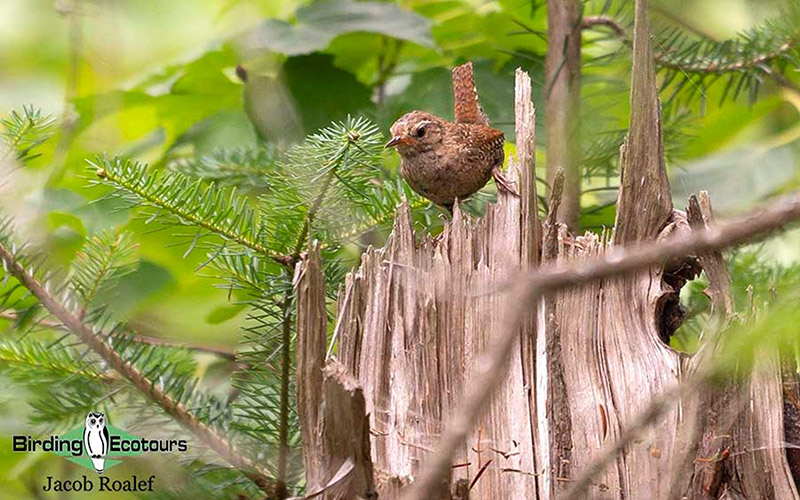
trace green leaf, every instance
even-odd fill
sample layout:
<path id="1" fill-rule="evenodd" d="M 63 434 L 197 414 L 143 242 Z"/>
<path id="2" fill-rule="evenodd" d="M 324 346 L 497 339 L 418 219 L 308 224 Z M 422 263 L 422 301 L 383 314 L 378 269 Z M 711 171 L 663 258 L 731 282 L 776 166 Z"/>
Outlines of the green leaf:
<path id="1" fill-rule="evenodd" d="M 243 303 L 239 304 L 235 304 L 222 306 L 216 308 L 210 312 L 206 318 L 206 321 L 211 324 L 220 324 L 234 317 L 247 307 L 247 304 Z"/>
<path id="2" fill-rule="evenodd" d="M 162 148 L 166 149 L 179 137 L 186 132 L 197 122 L 221 112 L 242 109 L 241 85 L 231 80 L 225 71 L 237 63 L 233 49 L 226 46 L 205 53 L 188 63 L 171 67 L 128 90 L 116 90 L 109 93 L 78 98 L 72 102 L 80 118 L 75 132 L 80 133 L 93 125 L 103 125 L 103 119 L 115 115 L 118 120 L 125 122 L 126 139 L 139 139 L 159 128 L 165 132 Z"/>
<path id="3" fill-rule="evenodd" d="M 314 132 L 335 121 L 342 121 L 349 115 L 354 115 L 373 107 L 370 89 L 357 81 L 353 75 L 337 68 L 333 64 L 333 56 L 316 54 L 289 58 L 284 65 L 284 71 L 286 83 L 298 107 L 306 132 Z M 324 82 L 324 87 L 320 87 L 320 82 Z"/>
<path id="4" fill-rule="evenodd" d="M 114 296 L 106 297 L 108 314 L 113 318 L 126 318 L 141 308 L 145 308 L 148 300 L 152 302 L 153 298 L 168 291 L 175 286 L 175 279 L 170 271 L 159 264 L 146 260 L 142 260 L 136 269 L 118 280 L 114 287 Z"/>
<path id="5" fill-rule="evenodd" d="M 435 44 L 430 32 L 431 22 L 421 15 L 405 10 L 394 4 L 374 2 L 357 2 L 350 0 L 323 0 L 304 7 L 298 10 L 294 24 L 276 20 L 267 20 L 254 30 L 245 35 L 244 43 L 250 49 L 266 49 L 288 55 L 308 54 L 326 48 L 335 37 L 346 33 L 361 32 L 377 33 L 411 42 L 434 49 Z"/>

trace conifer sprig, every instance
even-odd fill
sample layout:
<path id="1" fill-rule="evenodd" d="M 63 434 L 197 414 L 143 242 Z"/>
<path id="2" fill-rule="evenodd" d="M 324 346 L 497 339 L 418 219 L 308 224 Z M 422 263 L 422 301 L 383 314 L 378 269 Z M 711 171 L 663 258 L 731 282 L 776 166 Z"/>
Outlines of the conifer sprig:
<path id="1" fill-rule="evenodd" d="M 260 145 L 253 147 L 234 149 L 219 149 L 210 154 L 197 157 L 192 156 L 174 160 L 169 166 L 171 170 L 200 179 L 216 183 L 221 186 L 233 186 L 243 191 L 256 190 L 264 191 L 270 189 L 270 177 L 279 166 L 280 153 L 277 148 L 271 145 Z"/>
<path id="2" fill-rule="evenodd" d="M 266 244 L 267 236 L 265 224 L 260 221 L 258 212 L 251 207 L 247 198 L 238 194 L 234 188 L 221 188 L 213 184 L 207 184 L 200 180 L 192 180 L 180 173 L 168 172 L 148 172 L 147 165 L 119 158 L 110 159 L 99 157 L 89 163 L 98 180 L 92 180 L 93 184 L 104 184 L 114 188 L 114 194 L 126 201 L 132 206 L 145 205 L 159 210 L 153 215 L 161 223 L 198 228 L 197 232 L 189 247 L 190 252 L 200 239 L 207 236 L 217 236 L 227 243 L 239 246 L 283 264 L 287 263 L 287 257 L 273 252 Z"/>
<path id="3" fill-rule="evenodd" d="M 14 154 L 16 160 L 22 164 L 39 156 L 34 150 L 48 139 L 52 134 L 52 127 L 55 121 L 52 117 L 31 106 L 24 106 L 21 111 L 11 111 L 8 117 L 0 119 L 0 126 L 3 143 L 0 147 L 0 162 L 6 160 L 10 154 Z"/>
<path id="4" fill-rule="evenodd" d="M 88 240 L 73 262 L 73 286 L 82 299 L 84 310 L 92 306 L 102 306 L 107 300 L 111 292 L 110 288 L 122 277 L 134 271 L 137 263 L 136 254 L 137 246 L 129 233 L 123 233 L 116 235 L 110 232 L 101 232 Z"/>

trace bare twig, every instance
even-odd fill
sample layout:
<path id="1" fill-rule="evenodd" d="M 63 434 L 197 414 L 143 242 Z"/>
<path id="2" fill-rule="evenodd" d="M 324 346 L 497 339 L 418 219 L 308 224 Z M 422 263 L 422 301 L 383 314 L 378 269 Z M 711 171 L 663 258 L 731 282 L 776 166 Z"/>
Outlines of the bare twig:
<path id="1" fill-rule="evenodd" d="M 581 23 L 581 30 L 591 29 L 598 26 L 604 26 L 613 30 L 618 36 L 622 37 L 626 35 L 625 29 L 612 17 L 605 15 L 599 15 L 595 16 L 584 16 Z"/>
<path id="2" fill-rule="evenodd" d="M 469 433 L 480 411 L 504 375 L 507 368 L 509 355 L 515 343 L 522 319 L 543 294 L 557 290 L 581 285 L 592 281 L 621 275 L 661 264 L 673 259 L 730 247 L 762 237 L 800 218 L 800 191 L 774 202 L 762 210 L 722 225 L 714 225 L 705 230 L 649 246 L 619 247 L 610 251 L 603 257 L 572 265 L 544 266 L 540 272 L 530 272 L 506 282 L 501 288 L 520 300 L 506 301 L 503 327 L 497 339 L 489 343 L 490 348 L 479 360 L 462 402 L 453 412 L 438 444 L 436 453 L 423 465 L 419 479 L 410 487 L 403 498 L 407 500 L 427 500 L 448 471 L 453 454 Z"/>
<path id="3" fill-rule="evenodd" d="M 289 383 L 291 362 L 291 346 L 293 291 L 289 288 L 284 294 L 283 303 L 281 308 L 282 318 L 282 337 L 281 384 L 279 418 L 279 449 L 278 478 L 280 490 L 279 495 L 281 499 L 287 497 L 286 484 L 286 477 L 289 449 L 289 409 L 290 403 L 289 399 L 290 387 Z"/>
<path id="4" fill-rule="evenodd" d="M 129 362 L 123 359 L 117 351 L 88 325 L 82 321 L 62 303 L 50 294 L 46 287 L 21 265 L 13 253 L 0 243 L 0 258 L 7 273 L 13 276 L 36 297 L 39 302 L 67 329 L 75 335 L 93 351 L 105 360 L 111 368 L 121 375 L 146 397 L 159 406 L 179 424 L 197 436 L 199 440 L 217 453 L 232 466 L 238 469 L 267 493 L 269 499 L 277 498 L 278 486 L 270 478 L 268 473 L 248 458 L 236 452 L 232 444 L 215 430 L 199 420 L 180 403 L 173 398 Z"/>

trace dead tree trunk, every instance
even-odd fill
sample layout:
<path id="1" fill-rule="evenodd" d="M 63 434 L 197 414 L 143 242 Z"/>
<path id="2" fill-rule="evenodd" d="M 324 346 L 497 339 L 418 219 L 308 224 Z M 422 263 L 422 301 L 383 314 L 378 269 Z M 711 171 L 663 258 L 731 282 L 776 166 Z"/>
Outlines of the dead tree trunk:
<path id="1" fill-rule="evenodd" d="M 610 247 L 653 242 L 705 227 L 711 216 L 709 200 L 691 202 L 688 216 L 673 209 L 664 162 L 659 106 L 645 0 L 637 0 L 630 131 L 621 151 L 621 181 L 616 226 L 610 233 L 571 236 L 557 217 L 560 188 L 556 181 L 544 230 L 539 229 L 533 168 L 533 114 L 528 77 L 517 72 L 517 162 L 511 162 L 511 176 L 520 178 L 520 199 L 501 194 L 482 219 L 469 220 L 458 208 L 438 240 L 415 236 L 406 204 L 400 207 L 391 238 L 382 249 L 369 249 L 340 292 L 331 342 L 336 346 L 334 359 L 326 359 L 325 305 L 319 252 L 312 248 L 298 275 L 298 398 L 309 493 L 320 499 L 397 498 L 418 473 L 440 437 L 444 418 L 456 410 L 481 356 L 504 321 L 502 303 L 516 298 L 496 292 L 495 284 L 524 268 L 544 262 L 568 263 L 604 254 Z M 556 499 L 569 488 L 573 498 L 612 499 L 799 499 L 783 448 L 784 430 L 780 363 L 775 353 L 764 353 L 754 377 L 668 401 L 668 410 L 660 414 L 599 473 L 588 476 L 589 467 L 602 450 L 624 435 L 655 398 L 674 390 L 715 347 L 711 342 L 693 359 L 674 351 L 665 343 L 681 319 L 677 293 L 703 266 L 709 277 L 714 308 L 725 318 L 733 313 L 727 272 L 721 254 L 715 252 L 554 293 L 538 304 L 518 304 L 532 312 L 522 328 L 505 377 L 453 459 L 451 477 L 444 479 L 435 499 Z"/>
<path id="2" fill-rule="evenodd" d="M 579 226 L 581 183 L 579 121 L 580 109 L 581 43 L 581 0 L 547 0 L 548 24 L 548 48 L 545 61 L 546 99 L 545 109 L 547 140 L 547 180 L 552 185 L 557 171 L 562 168 L 565 172 L 564 205 L 558 216 L 558 221 L 566 224 L 570 229 L 577 230 Z"/>

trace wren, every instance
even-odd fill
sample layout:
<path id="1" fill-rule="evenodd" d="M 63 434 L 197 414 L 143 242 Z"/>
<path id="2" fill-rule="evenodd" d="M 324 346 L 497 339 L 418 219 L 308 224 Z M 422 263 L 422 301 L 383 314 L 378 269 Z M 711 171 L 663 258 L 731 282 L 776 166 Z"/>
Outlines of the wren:
<path id="1" fill-rule="evenodd" d="M 422 196 L 451 211 L 456 199 L 462 200 L 479 191 L 493 176 L 499 190 L 516 195 L 514 189 L 503 176 L 500 170 L 504 160 L 504 132 L 488 126 L 488 120 L 478 104 L 471 62 L 453 69 L 453 82 L 455 97 L 455 122 L 451 122 L 426 112 L 416 110 L 406 114 L 396 121 L 390 129 L 392 137 L 385 147 L 394 147 L 401 156 L 401 174 L 412 189 Z"/>

